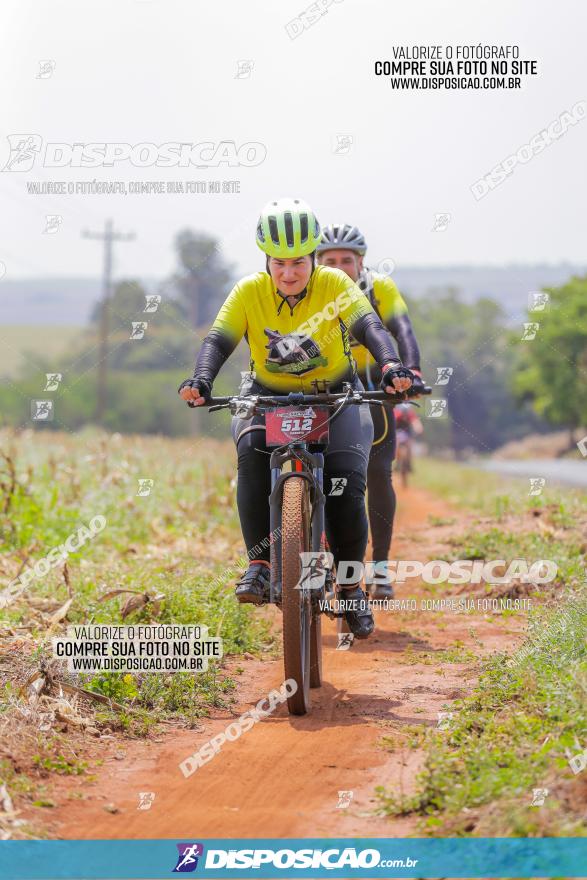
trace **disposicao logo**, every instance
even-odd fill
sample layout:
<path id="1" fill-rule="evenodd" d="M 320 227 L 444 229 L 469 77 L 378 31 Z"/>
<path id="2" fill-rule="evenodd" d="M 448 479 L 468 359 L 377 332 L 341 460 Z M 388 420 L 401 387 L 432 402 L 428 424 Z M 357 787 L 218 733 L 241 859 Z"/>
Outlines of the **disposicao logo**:
<path id="1" fill-rule="evenodd" d="M 198 862 L 198 858 L 203 855 L 204 849 L 202 843 L 178 843 L 176 845 L 179 853 L 176 865 L 172 872 L 193 872 L 197 868 Z"/>

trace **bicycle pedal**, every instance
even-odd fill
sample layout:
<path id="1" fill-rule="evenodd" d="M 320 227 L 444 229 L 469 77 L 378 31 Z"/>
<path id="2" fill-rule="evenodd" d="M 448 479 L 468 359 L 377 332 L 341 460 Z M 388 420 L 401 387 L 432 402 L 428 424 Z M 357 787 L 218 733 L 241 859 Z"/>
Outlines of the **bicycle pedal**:
<path id="1" fill-rule="evenodd" d="M 345 617 L 344 612 L 335 609 L 334 603 L 338 601 L 337 593 L 333 592 L 330 592 L 325 595 L 324 604 L 322 611 L 326 616 L 333 620 Z"/>
<path id="2" fill-rule="evenodd" d="M 269 594 L 267 600 L 269 603 L 277 605 L 280 609 L 282 606 L 282 599 L 283 597 L 281 583 L 276 586 L 272 586 L 269 591 Z"/>
<path id="3" fill-rule="evenodd" d="M 268 604 L 269 600 L 264 597 L 253 597 L 245 595 L 236 596 L 237 600 L 240 604 L 248 604 L 252 605 L 257 606 Z"/>

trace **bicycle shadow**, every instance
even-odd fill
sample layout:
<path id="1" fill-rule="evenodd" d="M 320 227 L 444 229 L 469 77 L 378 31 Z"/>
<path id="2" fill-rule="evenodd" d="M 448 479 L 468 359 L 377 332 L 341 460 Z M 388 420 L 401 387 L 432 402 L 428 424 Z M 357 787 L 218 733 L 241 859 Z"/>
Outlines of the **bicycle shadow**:
<path id="1" fill-rule="evenodd" d="M 393 709 L 405 705 L 405 701 L 374 693 L 356 693 L 346 688 L 340 688 L 325 680 L 321 688 L 312 690 L 312 712 L 305 716 L 289 716 L 285 706 L 273 715 L 275 723 L 288 722 L 291 727 L 297 730 L 319 730 L 323 728 L 347 727 L 377 722 L 394 722 L 399 725 L 437 726 L 437 721 L 424 719 L 419 715 L 409 716 L 397 714 Z"/>
<path id="2" fill-rule="evenodd" d="M 397 631 L 391 632 L 382 630 L 378 632 L 376 627 L 374 634 L 365 640 L 354 640 L 352 646 L 349 650 L 356 653 L 370 653 L 374 651 L 385 651 L 395 653 L 402 653 L 409 647 L 416 651 L 428 652 L 432 653 L 439 650 L 431 645 L 429 641 L 415 636 L 406 631 Z M 322 638 L 323 647 L 337 650 L 338 640 L 337 633 L 323 631 Z"/>

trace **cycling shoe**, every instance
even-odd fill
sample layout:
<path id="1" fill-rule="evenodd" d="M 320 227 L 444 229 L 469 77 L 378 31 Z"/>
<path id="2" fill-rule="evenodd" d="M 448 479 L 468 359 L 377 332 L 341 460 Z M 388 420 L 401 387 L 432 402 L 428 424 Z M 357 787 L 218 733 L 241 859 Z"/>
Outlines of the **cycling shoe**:
<path id="1" fill-rule="evenodd" d="M 390 600 L 394 598 L 394 590 L 392 585 L 388 584 L 375 584 L 370 586 L 369 591 L 369 598 L 375 600 Z"/>
<path id="2" fill-rule="evenodd" d="M 347 590 L 341 591 L 339 595 L 346 620 L 351 631 L 356 639 L 366 639 L 373 632 L 374 626 L 374 620 L 372 612 L 369 606 L 367 598 L 360 586 Z"/>
<path id="3" fill-rule="evenodd" d="M 249 603 L 258 605 L 270 602 L 270 570 L 268 566 L 256 563 L 249 565 L 248 569 L 237 582 L 235 594 L 240 603 Z"/>

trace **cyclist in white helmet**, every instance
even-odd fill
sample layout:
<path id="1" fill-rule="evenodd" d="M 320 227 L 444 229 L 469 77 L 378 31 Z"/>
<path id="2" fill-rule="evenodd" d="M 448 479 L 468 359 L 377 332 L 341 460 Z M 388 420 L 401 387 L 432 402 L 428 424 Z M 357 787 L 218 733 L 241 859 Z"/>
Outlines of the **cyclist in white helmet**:
<path id="1" fill-rule="evenodd" d="M 357 227 L 349 224 L 335 224 L 323 227 L 321 241 L 318 247 L 318 260 L 321 265 L 342 270 L 358 285 L 388 331 L 396 340 L 401 359 L 414 376 L 413 385 L 423 387 L 420 368 L 420 353 L 405 302 L 393 280 L 388 276 L 373 271 L 363 266 L 367 247 L 364 237 Z M 392 481 L 392 464 L 396 451 L 396 436 L 393 405 L 370 408 L 374 426 L 374 438 L 368 464 L 368 507 L 371 532 L 373 562 L 387 562 L 391 543 L 396 504 L 396 497 Z M 352 339 L 351 344 L 361 381 L 369 391 L 381 380 L 380 370 L 367 349 L 358 340 Z M 392 585 L 379 583 L 370 588 L 371 598 L 384 599 L 393 597 Z"/>

